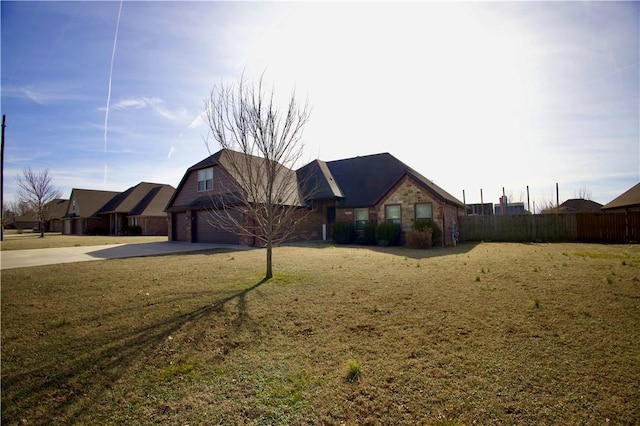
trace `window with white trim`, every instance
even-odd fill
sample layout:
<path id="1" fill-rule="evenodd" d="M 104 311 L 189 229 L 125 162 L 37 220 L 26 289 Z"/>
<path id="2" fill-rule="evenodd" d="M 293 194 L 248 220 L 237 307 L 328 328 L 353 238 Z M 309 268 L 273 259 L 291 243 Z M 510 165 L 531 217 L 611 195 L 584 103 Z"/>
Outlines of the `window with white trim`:
<path id="1" fill-rule="evenodd" d="M 419 203 L 415 204 L 415 219 L 418 220 L 425 220 L 432 219 L 432 204 L 430 203 Z"/>
<path id="2" fill-rule="evenodd" d="M 198 170 L 198 192 L 207 191 L 213 189 L 213 168 L 208 168 L 206 169 Z"/>
<path id="3" fill-rule="evenodd" d="M 401 225 L 401 205 L 385 205 L 385 214 L 386 222 L 389 223 Z"/>
<path id="4" fill-rule="evenodd" d="M 364 229 L 364 225 L 369 222 L 369 209 L 367 208 L 356 208 L 355 210 L 354 208 L 355 224 L 355 229 L 358 230 L 362 230 Z"/>

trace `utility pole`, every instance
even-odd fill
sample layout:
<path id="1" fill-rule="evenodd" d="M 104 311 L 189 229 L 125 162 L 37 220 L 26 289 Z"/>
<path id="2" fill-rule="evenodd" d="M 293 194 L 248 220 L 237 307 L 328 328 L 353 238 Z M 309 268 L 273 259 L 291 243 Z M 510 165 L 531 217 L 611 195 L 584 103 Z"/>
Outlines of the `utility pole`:
<path id="1" fill-rule="evenodd" d="M 0 233 L 0 241 L 3 241 L 4 237 L 4 197 L 3 199 L 4 185 L 3 179 L 4 173 L 4 151 L 5 133 L 5 129 L 6 115 L 3 114 L 2 119 L 1 131 L 0 152 L 0 204 L 2 204 L 2 207 L 0 207 L 1 216 Z"/>

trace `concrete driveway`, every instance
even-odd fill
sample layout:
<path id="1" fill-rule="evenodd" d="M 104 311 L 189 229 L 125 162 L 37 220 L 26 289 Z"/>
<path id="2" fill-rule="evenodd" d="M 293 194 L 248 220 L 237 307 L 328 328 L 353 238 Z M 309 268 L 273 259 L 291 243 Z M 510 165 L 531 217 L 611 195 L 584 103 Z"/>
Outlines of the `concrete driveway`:
<path id="1" fill-rule="evenodd" d="M 230 251 L 247 250 L 251 249 L 250 247 L 234 245 L 174 242 L 152 242 L 148 243 L 100 245 L 95 246 L 38 249 L 26 250 L 9 250 L 0 252 L 0 269 L 7 269 L 65 263 L 133 257 L 150 256 L 218 249 L 222 249 Z"/>

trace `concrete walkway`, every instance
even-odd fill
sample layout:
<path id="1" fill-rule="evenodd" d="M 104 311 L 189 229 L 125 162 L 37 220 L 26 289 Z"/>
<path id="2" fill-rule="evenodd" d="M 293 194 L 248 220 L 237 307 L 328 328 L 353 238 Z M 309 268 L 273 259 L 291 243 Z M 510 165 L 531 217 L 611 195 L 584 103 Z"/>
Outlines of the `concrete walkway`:
<path id="1" fill-rule="evenodd" d="M 20 250 L 12 250 L 0 251 L 0 269 L 7 269 L 65 263 L 134 257 L 161 255 L 218 249 L 231 251 L 248 250 L 253 248 L 244 246 L 216 244 L 173 242 L 152 242 L 150 243 L 126 244 L 117 244 L 93 246 Z"/>

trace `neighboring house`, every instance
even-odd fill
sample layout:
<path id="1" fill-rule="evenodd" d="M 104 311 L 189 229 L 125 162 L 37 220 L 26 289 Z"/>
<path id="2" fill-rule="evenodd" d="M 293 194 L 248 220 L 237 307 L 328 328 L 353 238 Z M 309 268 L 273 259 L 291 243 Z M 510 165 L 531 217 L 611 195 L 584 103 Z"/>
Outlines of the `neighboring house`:
<path id="1" fill-rule="evenodd" d="M 613 200 L 602 207 L 603 212 L 640 212 L 640 183 L 637 184 Z"/>
<path id="2" fill-rule="evenodd" d="M 63 218 L 63 234 L 68 234 L 79 235 L 97 233 L 108 233 L 109 222 L 109 218 L 99 215 L 100 209 L 104 206 L 119 193 L 114 191 L 106 191 L 82 189 L 73 188 L 71 194 L 67 211 Z"/>
<path id="3" fill-rule="evenodd" d="M 27 215 L 15 216 L 14 220 L 15 228 L 19 230 L 39 230 L 39 222 L 36 215 Z"/>
<path id="4" fill-rule="evenodd" d="M 559 207 L 560 213 L 601 213 L 602 204 L 596 202 L 591 200 L 581 199 L 569 199 L 562 203 Z"/>
<path id="5" fill-rule="evenodd" d="M 492 203 L 476 203 L 474 204 L 467 204 L 467 215 L 494 215 L 494 207 Z"/>
<path id="6" fill-rule="evenodd" d="M 507 196 L 501 196 L 499 204 L 495 204 L 494 209 L 495 215 L 518 215 L 529 214 L 529 212 L 525 209 L 524 202 L 508 202 Z"/>
<path id="7" fill-rule="evenodd" d="M 143 182 L 122 192 L 90 190 L 82 189 L 73 189 L 71 195 L 67 211 L 64 217 L 63 234 L 101 234 L 122 235 L 129 232 L 132 226 L 139 226 L 142 235 L 167 235 L 168 231 L 167 217 L 163 210 L 174 191 L 173 187 L 169 185 Z"/>
<path id="8" fill-rule="evenodd" d="M 143 182 L 116 195 L 100 208 L 96 215 L 108 218 L 108 233 L 114 235 L 128 234 L 132 226 L 139 226 L 143 235 L 167 235 L 168 231 L 167 217 L 163 210 L 175 189 L 169 185 Z"/>
<path id="9" fill-rule="evenodd" d="M 366 222 L 387 222 L 400 224 L 404 232 L 410 230 L 416 219 L 432 219 L 437 221 L 443 231 L 444 243 L 450 243 L 452 224 L 457 224 L 459 216 L 466 215 L 466 208 L 464 204 L 435 184 L 388 153 L 378 154 L 327 162 L 316 160 L 296 171 L 301 193 L 307 204 L 312 205 L 315 210 L 296 231 L 295 239 L 320 239 L 325 237 L 330 229 L 330 224 L 337 220 L 352 222 L 357 230 L 361 230 Z M 233 195 L 227 188 L 240 189 L 226 162 L 229 155 L 244 155 L 233 151 L 222 150 L 189 168 L 185 174 L 166 209 L 170 217 L 170 240 L 194 242 L 216 242 L 252 245 L 251 241 L 244 240 L 230 231 L 217 228 L 209 223 L 207 210 L 212 208 L 214 196 Z M 304 207 L 304 203 L 291 199 L 286 205 Z"/>
<path id="10" fill-rule="evenodd" d="M 50 232 L 63 232 L 63 216 L 65 216 L 68 206 L 70 200 L 62 199 L 54 199 L 45 205 L 46 213 L 47 220 L 45 224 L 45 231 Z"/>

